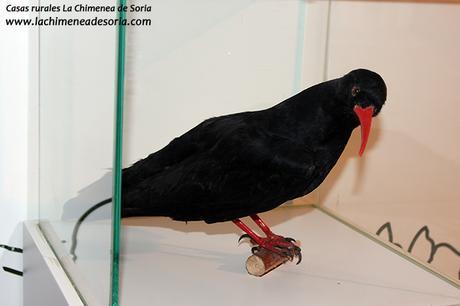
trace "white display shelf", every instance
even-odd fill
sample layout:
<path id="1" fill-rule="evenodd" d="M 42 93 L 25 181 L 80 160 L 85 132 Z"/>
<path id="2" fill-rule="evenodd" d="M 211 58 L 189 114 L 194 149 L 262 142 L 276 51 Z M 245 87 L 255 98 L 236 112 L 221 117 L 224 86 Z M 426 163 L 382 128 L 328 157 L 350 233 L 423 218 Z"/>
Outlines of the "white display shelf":
<path id="1" fill-rule="evenodd" d="M 120 276 L 121 289 L 120 296 L 120 306 L 162 305 L 309 305 L 320 306 L 399 305 L 460 305 L 460 290 L 434 275 L 352 229 L 317 209 L 310 207 L 287 207 L 259 215 L 271 226 L 275 233 L 296 238 L 302 242 L 303 261 L 299 265 L 288 263 L 260 278 L 248 275 L 245 269 L 245 261 L 250 254 L 250 246 L 246 243 L 237 244 L 241 232 L 230 222 L 209 225 L 202 222 L 183 223 L 160 217 L 123 219 Z M 97 264 L 101 257 L 89 247 L 102 239 L 98 234 L 98 227 L 106 226 L 105 221 L 94 221 L 85 221 L 81 228 L 77 253 L 80 261 L 77 267 L 90 269 L 95 277 L 107 275 L 106 267 Z M 53 226 L 70 235 L 72 228 L 71 223 L 53 223 Z M 253 227 L 252 221 L 244 219 Z M 94 296 L 102 294 L 92 292 Z M 98 283 L 94 278 L 91 283 Z M 67 242 L 63 247 L 68 248 Z"/>
<path id="2" fill-rule="evenodd" d="M 230 222 L 208 225 L 201 222 L 180 223 L 166 218 L 134 218 L 125 220 L 123 229 L 121 273 L 121 305 L 314 305 L 386 305 L 451 305 L 460 304 L 460 290 L 454 287 L 430 273 L 318 210 L 310 207 L 293 207 L 279 209 L 260 215 L 272 228 L 275 233 L 296 238 L 302 242 L 303 261 L 298 265 L 289 263 L 260 278 L 248 275 L 245 269 L 245 260 L 250 254 L 250 246 L 243 242 L 239 247 L 237 241 L 241 232 Z M 253 225 L 249 219 L 246 223 Z"/>

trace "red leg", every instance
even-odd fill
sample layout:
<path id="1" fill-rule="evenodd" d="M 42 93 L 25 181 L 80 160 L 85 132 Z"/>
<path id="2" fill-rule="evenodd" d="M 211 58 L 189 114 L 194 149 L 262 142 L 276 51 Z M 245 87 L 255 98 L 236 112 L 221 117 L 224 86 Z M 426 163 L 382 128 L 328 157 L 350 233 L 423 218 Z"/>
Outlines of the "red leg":
<path id="1" fill-rule="evenodd" d="M 256 215 L 252 215 L 251 217 L 254 221 L 261 229 L 265 233 L 267 237 L 263 238 L 258 235 L 239 219 L 233 220 L 233 223 L 243 230 L 246 234 L 240 237 L 240 240 L 245 237 L 249 237 L 253 243 L 258 246 L 253 247 L 252 252 L 257 251 L 261 247 L 283 256 L 288 257 L 291 261 L 296 255 L 298 258 L 298 263 L 300 262 L 302 257 L 301 255 L 300 248 L 294 244 L 295 240 L 291 238 L 287 238 L 274 234 L 266 224 Z"/>
<path id="2" fill-rule="evenodd" d="M 255 214 L 250 216 L 252 219 L 261 229 L 267 236 L 268 237 L 274 236 L 275 235 L 271 230 L 263 221 L 259 216 Z"/>
<path id="3" fill-rule="evenodd" d="M 232 222 L 245 232 L 255 243 L 261 245 L 263 242 L 263 238 L 259 236 L 253 231 L 245 224 L 239 219 L 236 219 L 232 221 Z"/>
<path id="4" fill-rule="evenodd" d="M 258 215 L 251 215 L 251 217 L 254 221 L 261 229 L 266 235 L 268 239 L 273 240 L 278 240 L 281 244 L 282 245 L 286 245 L 284 241 L 287 241 L 289 246 L 292 242 L 296 242 L 296 240 L 292 238 L 288 237 L 285 237 L 274 234 L 268 226 L 263 221 Z"/>

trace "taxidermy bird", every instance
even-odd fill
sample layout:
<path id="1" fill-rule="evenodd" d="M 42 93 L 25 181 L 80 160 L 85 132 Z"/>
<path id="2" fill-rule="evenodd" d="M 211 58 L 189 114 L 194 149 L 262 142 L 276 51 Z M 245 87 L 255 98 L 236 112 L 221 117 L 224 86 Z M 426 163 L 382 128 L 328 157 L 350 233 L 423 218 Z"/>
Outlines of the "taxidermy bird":
<path id="1" fill-rule="evenodd" d="M 186 221 L 203 220 L 207 223 L 231 221 L 245 233 L 240 239 L 247 236 L 256 245 L 252 251 L 262 248 L 286 257 L 301 259 L 300 249 L 292 238 L 287 238 L 274 234 L 257 214 L 273 209 L 287 201 L 308 194 L 321 184 L 338 160 L 355 128 L 361 125 L 361 144 L 359 155 L 363 154 L 369 136 L 372 118 L 379 113 L 386 99 L 386 86 L 384 81 L 377 73 L 363 69 L 356 69 L 342 77 L 315 85 L 266 110 L 237 113 L 208 119 L 172 141 L 162 149 L 124 169 L 122 173 L 122 217 L 143 216 L 166 216 L 175 220 Z M 239 219 L 249 215 L 266 236 L 262 238 Z M 94 209 L 108 203 L 108 199 L 94 206 L 80 218 L 79 223 Z"/>

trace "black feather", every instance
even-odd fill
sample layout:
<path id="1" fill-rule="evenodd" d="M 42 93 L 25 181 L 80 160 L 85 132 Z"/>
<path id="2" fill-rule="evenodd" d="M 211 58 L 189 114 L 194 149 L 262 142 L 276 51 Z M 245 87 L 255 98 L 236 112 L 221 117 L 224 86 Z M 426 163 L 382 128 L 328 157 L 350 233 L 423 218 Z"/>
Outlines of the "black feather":
<path id="1" fill-rule="evenodd" d="M 343 77 L 316 85 L 268 109 L 251 112 L 245 112 L 208 119 L 181 136 L 176 138 L 165 147 L 123 170 L 122 182 L 122 217 L 139 216 L 167 216 L 181 221 L 203 220 L 209 223 L 227 221 L 273 209 L 286 201 L 308 194 L 321 183 L 338 160 L 353 130 L 359 123 L 353 111 L 353 106 L 358 103 L 363 106 L 373 105 L 377 115 L 386 99 L 386 87 L 382 78 L 376 73 L 359 68 Z M 351 95 L 352 86 L 360 86 L 359 96 Z"/>

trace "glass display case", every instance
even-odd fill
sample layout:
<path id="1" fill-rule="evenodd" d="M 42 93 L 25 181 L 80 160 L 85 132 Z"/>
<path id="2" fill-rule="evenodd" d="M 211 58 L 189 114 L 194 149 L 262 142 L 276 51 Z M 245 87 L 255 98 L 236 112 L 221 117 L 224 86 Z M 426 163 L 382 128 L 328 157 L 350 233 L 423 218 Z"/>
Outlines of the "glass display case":
<path id="1" fill-rule="evenodd" d="M 111 298 L 116 303 L 117 288 L 116 259 L 118 238 L 112 223 L 120 220 L 113 217 L 112 206 L 102 207 L 90 215 L 79 229 L 79 236 L 73 235 L 79 219 L 94 204 L 116 195 L 116 175 L 121 173 L 121 164 L 116 162 L 121 156 L 117 151 L 117 129 L 122 129 L 116 114 L 121 116 L 119 95 L 122 89 L 116 81 L 123 75 L 118 60 L 122 58 L 122 48 L 118 48 L 118 31 L 125 27 L 105 26 L 50 26 L 39 27 L 39 202 L 39 226 L 82 298 L 88 305 L 108 305 Z M 63 20 L 100 18 L 119 19 L 118 12 L 94 12 L 77 10 L 75 3 L 68 1 L 51 1 L 41 0 L 40 5 L 46 7 L 50 5 L 61 8 L 57 11 L 41 11 L 39 18 L 43 20 L 59 18 Z M 117 2 L 102 0 L 91 3 L 97 6 L 115 6 Z M 76 9 L 72 11 L 63 11 L 65 6 Z"/>
<path id="2" fill-rule="evenodd" d="M 404 287 L 411 278 L 425 279 L 416 263 L 458 287 L 460 236 L 455 187 L 460 175 L 455 171 L 460 151 L 456 135 L 460 127 L 455 117 L 455 83 L 460 62 L 455 59 L 459 50 L 460 5 L 423 3 L 279 0 L 187 1 L 183 0 L 142 2 L 132 0 L 125 4 L 150 8 L 126 13 L 127 20 L 151 20 L 143 26 L 40 27 L 40 197 L 40 227 L 84 302 L 89 305 L 118 305 L 185 304 L 192 300 L 198 304 L 223 305 L 250 300 L 268 299 L 268 304 L 278 305 L 284 301 L 281 295 L 276 295 L 279 284 L 288 279 L 280 291 L 298 301 L 313 289 L 335 298 L 343 296 L 329 286 L 351 281 L 343 292 L 359 292 L 358 284 L 383 286 L 374 296 L 384 296 L 384 286 L 422 292 L 426 286 Z M 298 266 L 291 264 L 276 277 L 278 270 L 259 282 L 246 274 L 244 262 L 250 251 L 247 245 L 236 245 L 241 231 L 231 223 L 178 222 L 162 217 L 119 218 L 122 205 L 121 170 L 165 146 L 172 140 L 208 118 L 233 113 L 268 108 L 315 84 L 342 76 L 355 68 L 368 68 L 381 74 L 389 88 L 387 102 L 375 121 L 366 152 L 362 158 L 358 157 L 359 135 L 353 134 L 338 163 L 320 187 L 308 195 L 289 202 L 263 216 L 278 232 L 300 236 L 305 261 Z M 379 265 L 408 272 L 407 276 L 368 279 L 370 270 Z M 103 13 L 105 18 L 125 18 L 124 13 Z M 381 255 L 383 247 L 373 241 L 386 245 L 393 251 Z M 347 230 L 337 219 L 365 235 Z M 106 0 L 100 0 L 97 5 L 119 5 Z M 189 293 L 190 288 L 197 288 L 189 298 L 178 292 Z M 427 282 L 435 288 L 440 285 L 438 280 Z M 241 290 L 238 295 L 228 289 L 233 286 Z M 398 295 L 395 300 L 414 301 Z M 87 12 L 88 18 L 102 13 Z M 433 296 L 419 296 L 429 301 Z"/>
<path id="3" fill-rule="evenodd" d="M 339 162 L 320 188 L 320 205 L 326 210 L 384 241 L 388 242 L 399 252 L 410 257 L 454 283 L 460 285 L 460 226 L 457 184 L 460 180 L 460 173 L 457 169 L 460 162 L 460 144 L 457 140 L 460 122 L 456 117 L 458 107 L 456 89 L 456 83 L 460 76 L 460 62 L 455 56 L 460 50 L 460 6 L 458 2 L 448 3 L 413 3 L 409 2 L 399 3 L 333 1 L 331 8 L 329 39 L 328 78 L 358 66 L 367 67 L 380 73 L 387 82 L 388 98 L 381 115 L 376 118 L 365 158 L 358 158 L 356 152 L 359 145 L 359 134 L 353 135 Z"/>

